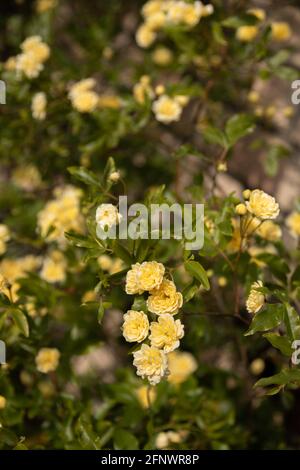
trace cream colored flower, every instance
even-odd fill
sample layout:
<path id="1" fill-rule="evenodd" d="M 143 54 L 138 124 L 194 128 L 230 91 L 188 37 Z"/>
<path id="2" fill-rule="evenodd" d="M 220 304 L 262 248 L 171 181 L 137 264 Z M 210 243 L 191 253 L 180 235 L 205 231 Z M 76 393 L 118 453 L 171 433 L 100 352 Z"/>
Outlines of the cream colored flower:
<path id="1" fill-rule="evenodd" d="M 160 66 L 166 66 L 170 64 L 172 62 L 173 58 L 173 54 L 171 50 L 165 47 L 161 46 L 156 48 L 152 54 L 152 59 L 154 63 Z"/>
<path id="2" fill-rule="evenodd" d="M 256 289 L 261 288 L 264 286 L 263 285 L 262 281 L 257 281 L 252 284 L 248 298 L 246 302 L 246 307 L 248 312 L 254 314 L 258 312 L 263 306 L 265 302 L 265 298 L 263 294 Z"/>
<path id="3" fill-rule="evenodd" d="M 143 48 L 148 48 L 155 41 L 156 37 L 156 32 L 151 29 L 146 23 L 145 23 L 140 26 L 139 27 L 136 33 L 136 41 L 138 45 L 139 46 Z"/>
<path id="4" fill-rule="evenodd" d="M 142 9 L 142 13 L 145 18 L 147 18 L 161 11 L 165 0 L 150 0 L 143 5 Z"/>
<path id="5" fill-rule="evenodd" d="M 118 211 L 117 207 L 112 204 L 108 204 L 104 203 L 99 206 L 98 207 L 96 211 L 96 222 L 103 230 L 107 227 L 110 228 L 113 226 L 118 224 L 121 220 L 122 216 Z"/>
<path id="6" fill-rule="evenodd" d="M 157 120 L 164 123 L 169 123 L 175 121 L 179 121 L 182 111 L 182 107 L 177 100 L 170 97 L 166 95 L 162 95 L 153 103 L 152 108 L 153 111 Z"/>
<path id="7" fill-rule="evenodd" d="M 46 112 L 47 100 L 46 94 L 44 92 L 41 92 L 37 93 L 33 96 L 31 108 L 34 119 L 40 120 L 44 120 L 46 116 Z"/>
<path id="8" fill-rule="evenodd" d="M 159 287 L 162 283 L 165 270 L 163 264 L 155 261 L 151 261 L 149 262 L 144 262 L 141 264 L 137 263 L 133 265 L 131 270 L 127 272 L 126 281 L 126 288 L 125 286 L 126 293 L 131 295 L 136 294 L 140 294 L 146 291 L 150 291 Z"/>
<path id="9" fill-rule="evenodd" d="M 50 49 L 48 45 L 42 41 L 41 36 L 31 36 L 26 39 L 21 45 L 22 53 L 16 56 L 16 70 L 25 74 L 29 78 L 36 78 L 43 69 L 43 65 L 45 61 L 49 59 L 50 53 Z"/>
<path id="10" fill-rule="evenodd" d="M 43 13 L 52 9 L 56 7 L 57 5 L 57 0 L 37 0 L 36 7 L 37 14 L 38 13 Z"/>
<path id="11" fill-rule="evenodd" d="M 286 224 L 289 229 L 291 233 L 294 237 L 299 237 L 300 235 L 300 212 L 293 212 L 288 216 L 286 220 Z"/>
<path id="12" fill-rule="evenodd" d="M 266 18 L 266 14 L 265 10 L 258 8 L 251 8 L 253 9 L 249 9 L 247 13 L 254 15 L 259 21 L 264 21 Z"/>
<path id="13" fill-rule="evenodd" d="M 54 199 L 50 200 L 38 214 L 38 227 L 42 237 L 44 237 L 47 242 L 57 241 L 63 247 L 66 243 L 65 232 L 73 230 L 80 233 L 83 233 L 84 222 L 80 210 L 80 199 L 83 193 L 77 188 L 70 185 L 61 188 L 57 188 L 54 192 Z"/>
<path id="14" fill-rule="evenodd" d="M 149 323 L 147 315 L 141 311 L 129 310 L 124 316 L 124 322 L 122 327 L 123 335 L 127 342 L 141 342 L 147 338 L 149 330 Z"/>
<path id="15" fill-rule="evenodd" d="M 250 42 L 254 40 L 257 36 L 259 31 L 258 30 L 257 26 L 246 25 L 244 26 L 240 26 L 237 30 L 236 35 L 237 39 L 238 39 L 243 42 Z"/>
<path id="16" fill-rule="evenodd" d="M 153 404 L 156 398 L 156 391 L 154 387 L 151 387 L 149 391 L 149 386 L 143 385 L 136 390 L 136 394 L 140 403 L 143 408 L 148 408 L 150 407 L 148 406 Z M 149 401 L 150 399 L 150 403 L 149 405 Z"/>
<path id="17" fill-rule="evenodd" d="M 115 171 L 110 174 L 109 179 L 111 182 L 116 183 L 118 182 L 120 178 L 120 174 L 119 171 Z"/>
<path id="18" fill-rule="evenodd" d="M 174 444 L 178 444 L 182 442 L 187 436 L 187 432 L 185 430 L 181 430 L 183 431 L 175 432 L 176 431 L 161 432 L 156 436 L 155 445 L 157 449 L 168 449 L 170 445 Z"/>
<path id="19" fill-rule="evenodd" d="M 66 278 L 66 269 L 67 265 L 66 260 L 63 254 L 59 250 L 54 250 L 50 255 L 45 258 L 43 263 L 41 272 L 40 274 L 42 279 L 43 279 L 50 283 L 64 282 Z"/>
<path id="20" fill-rule="evenodd" d="M 284 22 L 275 22 L 271 24 L 271 36 L 273 40 L 278 41 L 285 41 L 291 38 L 292 32 L 290 27 L 288 23 Z"/>
<path id="21" fill-rule="evenodd" d="M 12 178 L 13 183 L 18 187 L 25 191 L 34 191 L 42 186 L 42 182 L 40 173 L 36 166 L 29 164 L 27 165 L 23 165 L 19 166 L 13 171 Z"/>
<path id="22" fill-rule="evenodd" d="M 150 30 L 155 31 L 160 29 L 165 25 L 166 21 L 166 16 L 164 12 L 163 11 L 159 11 L 159 12 L 153 14 L 146 19 L 145 26 L 147 26 Z"/>
<path id="23" fill-rule="evenodd" d="M 122 105 L 122 101 L 121 100 L 118 96 L 114 95 L 110 95 L 106 94 L 107 95 L 100 95 L 98 98 L 98 107 L 101 108 L 116 109 L 120 109 Z"/>
<path id="24" fill-rule="evenodd" d="M 137 369 L 137 375 L 143 378 L 147 378 L 151 385 L 155 385 L 160 382 L 162 378 L 166 375 L 167 369 L 167 357 L 163 351 L 153 347 L 151 347 L 146 344 L 142 344 L 141 348 L 133 353 L 134 359 L 133 364 Z"/>
<path id="25" fill-rule="evenodd" d="M 274 219 L 278 216 L 280 211 L 279 206 L 274 197 L 269 195 L 263 191 L 258 189 L 254 189 L 251 193 L 249 200 L 245 202 L 246 205 L 249 212 L 260 219 Z"/>
<path id="26" fill-rule="evenodd" d="M 187 352 L 175 351 L 168 355 L 168 360 L 169 364 L 168 366 L 169 370 L 168 381 L 174 384 L 179 384 L 185 381 L 197 368 L 197 363 L 193 355 Z"/>
<path id="27" fill-rule="evenodd" d="M 46 373 L 54 371 L 58 366 L 59 361 L 60 357 L 60 352 L 55 348 L 44 348 L 40 349 L 35 359 L 36 364 L 38 372 Z"/>
<path id="28" fill-rule="evenodd" d="M 113 258 L 109 256 L 104 254 L 100 256 L 99 256 L 97 260 L 98 264 L 103 271 L 110 271 L 111 268 L 113 264 Z"/>
<path id="29" fill-rule="evenodd" d="M 158 315 L 169 313 L 170 314 L 175 315 L 181 307 L 183 303 L 183 299 L 182 294 L 176 291 L 176 287 L 174 283 L 170 280 L 164 279 L 160 285 L 160 287 L 152 291 L 147 301 L 147 306 L 149 311 Z"/>
<path id="30" fill-rule="evenodd" d="M 36 78 L 40 73 L 43 69 L 43 64 L 37 60 L 35 56 L 33 54 L 29 53 L 28 54 L 22 53 L 24 54 L 19 54 L 16 58 L 16 69 L 18 72 L 22 72 L 28 78 Z"/>
<path id="31" fill-rule="evenodd" d="M 4 409 L 6 406 L 6 398 L 4 396 L 0 395 L 0 410 Z"/>
<path id="32" fill-rule="evenodd" d="M 180 341 L 179 341 L 184 335 L 184 328 L 179 319 L 175 321 L 172 315 L 168 314 L 164 314 L 159 316 L 157 322 L 151 322 L 150 329 L 151 333 L 149 337 L 152 346 L 162 349 L 167 353 L 168 353 L 179 347 Z"/>
<path id="33" fill-rule="evenodd" d="M 7 243 L 10 239 L 10 231 L 8 227 L 4 224 L 0 224 L 0 255 L 4 254 L 6 250 L 7 244 Z"/>
<path id="34" fill-rule="evenodd" d="M 93 78 L 88 78 L 80 81 L 72 85 L 69 92 L 69 97 L 71 101 L 74 108 L 78 111 L 82 113 L 93 112 L 97 108 L 99 100 L 99 95 L 91 89 L 97 84 Z"/>
<path id="35" fill-rule="evenodd" d="M 151 88 L 150 78 L 148 75 L 144 75 L 140 78 L 139 82 L 134 85 L 133 90 L 133 95 L 136 101 L 140 104 L 144 104 L 147 98 L 151 100 L 154 96 L 154 93 L 152 87 Z"/>
<path id="36" fill-rule="evenodd" d="M 279 241 L 282 237 L 282 231 L 279 225 L 275 224 L 274 222 L 270 220 L 266 220 L 259 226 L 255 233 L 261 237 L 262 238 L 266 240 L 274 242 Z"/>

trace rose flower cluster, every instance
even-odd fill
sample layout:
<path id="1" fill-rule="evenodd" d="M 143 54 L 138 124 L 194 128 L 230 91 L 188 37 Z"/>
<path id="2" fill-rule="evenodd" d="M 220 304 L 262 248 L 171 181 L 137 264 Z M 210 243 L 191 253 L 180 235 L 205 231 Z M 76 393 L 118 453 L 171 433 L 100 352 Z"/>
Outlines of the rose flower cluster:
<path id="1" fill-rule="evenodd" d="M 165 277 L 165 268 L 162 263 L 154 261 L 133 264 L 126 277 L 126 293 L 132 295 L 142 295 L 145 291 L 149 293 L 146 304 L 148 312 L 132 310 L 129 310 L 124 316 L 124 322 L 122 327 L 124 339 L 129 342 L 143 343 L 140 348 L 133 353 L 134 359 L 133 363 L 137 370 L 137 374 L 143 378 L 147 378 L 151 386 L 159 383 L 161 379 L 167 375 L 168 371 L 168 365 L 167 354 L 179 347 L 180 340 L 184 335 L 184 327 L 179 319 L 175 320 L 174 317 L 178 312 L 182 305 L 183 301 L 182 294 L 176 290 L 175 284 L 170 280 Z"/>

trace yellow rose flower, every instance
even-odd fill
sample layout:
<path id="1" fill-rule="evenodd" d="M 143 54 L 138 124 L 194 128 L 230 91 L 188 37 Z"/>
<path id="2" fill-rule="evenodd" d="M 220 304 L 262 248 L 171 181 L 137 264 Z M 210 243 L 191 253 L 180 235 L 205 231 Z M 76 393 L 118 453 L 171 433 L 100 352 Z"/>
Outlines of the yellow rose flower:
<path id="1" fill-rule="evenodd" d="M 260 236 L 262 238 L 269 241 L 275 242 L 280 240 L 282 236 L 282 232 L 280 226 L 276 224 L 272 221 L 270 220 L 266 220 L 260 225 L 256 231 L 256 234 Z"/>
<path id="2" fill-rule="evenodd" d="M 150 326 L 151 333 L 149 337 L 152 346 L 162 349 L 167 353 L 168 353 L 179 347 L 180 341 L 179 341 L 184 335 L 184 328 L 179 319 L 175 321 L 172 315 L 168 314 L 164 314 L 159 316 L 157 322 L 152 322 Z"/>
<path id="3" fill-rule="evenodd" d="M 133 353 L 134 359 L 133 364 L 137 369 L 137 375 L 143 378 L 147 378 L 151 385 L 155 385 L 160 382 L 162 378 L 166 375 L 167 369 L 167 357 L 163 351 L 159 349 L 150 346 L 144 343 L 139 350 Z"/>
<path id="4" fill-rule="evenodd" d="M 249 200 L 250 201 L 246 201 L 246 205 L 249 212 L 260 219 L 274 219 L 278 216 L 280 211 L 279 206 L 276 202 L 275 198 L 269 195 L 263 191 L 258 189 L 254 189 L 251 193 Z"/>
<path id="5" fill-rule="evenodd" d="M 290 27 L 288 23 L 284 22 L 275 22 L 271 24 L 271 36 L 273 40 L 278 41 L 285 41 L 291 38 L 292 32 Z"/>
<path id="6" fill-rule="evenodd" d="M 286 220 L 286 224 L 289 229 L 291 233 L 294 237 L 299 237 L 300 235 L 300 213 L 298 212 L 294 212 L 290 214 Z"/>
<path id="7" fill-rule="evenodd" d="M 147 18 L 145 24 L 149 29 L 154 31 L 160 29 L 165 25 L 166 21 L 166 15 L 161 11 L 158 12 L 153 14 Z"/>
<path id="8" fill-rule="evenodd" d="M 29 53 L 33 54 L 33 55 L 37 61 L 42 63 L 44 62 L 49 58 L 50 54 L 50 49 L 48 45 L 41 40 L 43 39 L 39 36 L 32 36 L 25 39 L 21 45 L 21 48 L 24 53 Z"/>
<path id="9" fill-rule="evenodd" d="M 107 227 L 110 228 L 115 225 L 116 225 L 120 222 L 122 217 L 119 213 L 117 207 L 112 204 L 108 204 L 104 203 L 97 208 L 96 213 L 96 222 L 103 230 Z"/>
<path id="10" fill-rule="evenodd" d="M 236 35 L 237 39 L 243 42 L 250 42 L 254 40 L 258 34 L 258 29 L 256 26 L 246 25 L 244 26 L 240 26 L 237 30 Z"/>
<path id="11" fill-rule="evenodd" d="M 147 338 L 149 330 L 149 323 L 147 315 L 146 316 L 144 312 L 140 311 L 129 310 L 124 316 L 124 322 L 122 327 L 123 335 L 127 342 L 141 342 Z"/>
<path id="12" fill-rule="evenodd" d="M 113 264 L 113 259 L 109 256 L 104 254 L 99 257 L 98 257 L 97 261 L 100 267 L 103 271 L 109 271 L 111 268 Z"/>
<path id="13" fill-rule="evenodd" d="M 149 408 L 149 398 L 150 400 L 150 404 L 151 406 L 154 402 L 156 398 L 156 392 L 155 388 L 151 387 L 149 391 L 149 386 L 143 385 L 136 390 L 136 394 L 140 403 L 143 408 Z"/>
<path id="14" fill-rule="evenodd" d="M 152 59 L 154 63 L 160 66 L 166 66 L 170 64 L 172 62 L 173 58 L 173 54 L 171 50 L 165 47 L 160 47 L 156 48 L 152 54 Z"/>
<path id="15" fill-rule="evenodd" d="M 22 53 L 24 54 L 19 54 L 16 58 L 16 69 L 18 72 L 22 72 L 28 78 L 36 78 L 40 73 L 43 69 L 43 64 L 37 60 L 35 56 L 33 54 L 29 53 Z"/>
<path id="16" fill-rule="evenodd" d="M 246 302 L 246 307 L 248 312 L 254 314 L 258 312 L 263 306 L 265 302 L 265 298 L 263 294 L 256 289 L 259 288 L 263 287 L 263 285 L 262 281 L 257 281 L 252 284 L 248 298 Z"/>
<path id="17" fill-rule="evenodd" d="M 170 280 L 164 279 L 161 284 L 159 288 L 152 291 L 147 301 L 147 306 L 149 311 L 158 315 L 169 313 L 170 314 L 175 315 L 182 306 L 183 302 L 182 294 L 176 291 L 176 287 L 174 283 Z"/>
<path id="18" fill-rule="evenodd" d="M 6 406 L 6 398 L 4 396 L 0 395 L 0 410 L 4 409 Z"/>
<path id="19" fill-rule="evenodd" d="M 179 121 L 182 111 L 182 106 L 174 99 L 166 95 L 162 95 L 153 103 L 152 108 L 153 111 L 157 120 L 164 123 L 169 123 L 175 121 Z"/>
<path id="20" fill-rule="evenodd" d="M 31 110 L 32 108 L 32 115 L 34 119 L 39 120 L 44 120 L 46 116 L 46 112 L 47 100 L 46 94 L 43 92 L 39 92 L 34 95 L 32 101 Z"/>
<path id="21" fill-rule="evenodd" d="M 64 282 L 66 278 L 66 270 L 67 264 L 63 254 L 57 250 L 54 250 L 50 255 L 45 258 L 43 263 L 41 272 L 40 274 L 42 279 L 43 279 L 50 283 Z"/>
<path id="22" fill-rule="evenodd" d="M 140 294 L 146 291 L 150 291 L 159 287 L 162 283 L 165 270 L 163 264 L 155 261 L 148 262 L 138 263 L 132 265 L 132 269 L 127 273 L 126 280 L 126 285 L 125 289 L 127 294 Z"/>
<path id="23" fill-rule="evenodd" d="M 40 173 L 36 166 L 29 164 L 27 165 L 23 165 L 19 166 L 13 171 L 12 178 L 13 183 L 18 187 L 25 191 L 34 191 L 42 186 L 42 182 Z"/>
<path id="24" fill-rule="evenodd" d="M 164 0 L 150 0 L 143 5 L 142 9 L 142 13 L 145 18 L 146 18 L 154 14 L 160 12 L 163 7 Z"/>
<path id="25" fill-rule="evenodd" d="M 140 78 L 139 82 L 134 85 L 133 90 L 133 95 L 136 101 L 140 104 L 144 104 L 146 100 L 146 98 L 152 99 L 154 96 L 153 90 L 150 84 L 150 77 L 146 75 L 145 75 Z"/>
<path id="26" fill-rule="evenodd" d="M 180 384 L 186 380 L 197 368 L 197 363 L 193 355 L 187 352 L 175 351 L 168 355 L 168 363 L 169 361 L 168 367 L 169 371 L 168 380 L 171 383 L 176 385 Z"/>
<path id="27" fill-rule="evenodd" d="M 0 224 L 0 255 L 4 254 L 6 250 L 7 243 L 10 239 L 10 231 L 8 227 L 4 224 Z"/>
<path id="28" fill-rule="evenodd" d="M 60 352 L 55 348 L 44 348 L 40 349 L 35 359 L 36 364 L 38 372 L 47 373 L 55 370 L 58 366 L 59 361 L 60 357 Z"/>
<path id="29" fill-rule="evenodd" d="M 147 48 L 155 41 L 156 37 L 156 32 L 155 32 L 145 23 L 144 22 L 138 29 L 136 33 L 136 41 L 138 45 L 139 46 L 143 48 Z"/>

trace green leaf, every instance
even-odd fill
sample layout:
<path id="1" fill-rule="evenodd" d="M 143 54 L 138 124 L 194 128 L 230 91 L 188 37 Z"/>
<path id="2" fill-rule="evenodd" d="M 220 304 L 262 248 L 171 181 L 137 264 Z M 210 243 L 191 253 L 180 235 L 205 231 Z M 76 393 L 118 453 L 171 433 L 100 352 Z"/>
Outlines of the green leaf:
<path id="1" fill-rule="evenodd" d="M 65 236 L 70 243 L 75 246 L 85 248 L 99 248 L 99 246 L 95 241 L 91 239 L 86 236 L 84 236 L 72 231 L 68 232 L 65 232 Z"/>
<path id="2" fill-rule="evenodd" d="M 194 284 L 190 284 L 192 285 L 188 285 L 182 292 L 183 296 L 185 302 L 189 302 L 197 293 L 199 290 L 199 286 Z"/>
<path id="3" fill-rule="evenodd" d="M 199 262 L 195 261 L 188 261 L 184 263 L 185 269 L 196 279 L 202 284 L 205 290 L 209 290 L 210 288 L 210 284 L 205 270 Z"/>
<path id="4" fill-rule="evenodd" d="M 114 241 L 113 246 L 113 250 L 115 255 L 124 261 L 127 265 L 131 265 L 134 261 L 131 255 L 127 249 L 119 242 L 118 241 Z"/>
<path id="5" fill-rule="evenodd" d="M 227 121 L 225 129 L 228 141 L 230 146 L 232 146 L 240 139 L 246 135 L 252 132 L 254 128 L 254 122 L 253 117 L 245 114 L 240 114 L 232 117 Z"/>
<path id="6" fill-rule="evenodd" d="M 134 435 L 126 430 L 122 429 L 116 429 L 114 433 L 114 449 L 117 450 L 136 450 L 139 448 L 138 443 L 138 441 Z"/>
<path id="7" fill-rule="evenodd" d="M 78 180 L 88 185 L 100 187 L 101 186 L 99 178 L 92 172 L 83 167 L 77 167 L 73 166 L 68 168 L 69 173 L 73 176 Z"/>
<path id="8" fill-rule="evenodd" d="M 284 316 L 284 312 L 285 310 L 283 304 L 267 304 L 264 310 L 255 314 L 253 318 L 250 326 L 248 330 L 245 334 L 245 336 L 250 336 L 257 332 L 262 331 L 266 331 L 274 328 L 280 325 L 283 320 Z"/>
<path id="9" fill-rule="evenodd" d="M 29 337 L 29 327 L 26 315 L 19 309 L 15 308 L 14 309 L 10 309 L 10 313 L 12 317 L 14 322 L 18 328 L 25 337 Z"/>
<path id="10" fill-rule="evenodd" d="M 284 355 L 288 357 L 292 357 L 293 350 L 291 347 L 290 341 L 284 336 L 280 336 L 279 334 L 273 333 L 267 333 L 263 335 L 269 342 L 270 342 L 272 346 L 280 350 L 280 352 Z"/>
<path id="11" fill-rule="evenodd" d="M 258 382 L 256 382 L 254 386 L 255 388 L 260 387 L 264 387 L 270 385 L 279 385 L 284 386 L 290 383 L 295 383 L 300 384 L 300 369 L 292 368 L 290 369 L 282 369 L 282 371 L 270 377 L 260 379 Z"/>
<path id="12" fill-rule="evenodd" d="M 224 148 L 228 148 L 228 143 L 226 135 L 220 130 L 212 126 L 205 126 L 201 128 L 201 132 L 205 140 L 209 143 L 213 144 L 217 144 Z"/>
<path id="13" fill-rule="evenodd" d="M 287 333 L 288 336 L 291 342 L 295 340 L 300 338 L 300 318 L 298 314 L 294 308 L 290 305 L 287 303 L 285 303 L 285 307 L 284 322 L 286 327 Z"/>

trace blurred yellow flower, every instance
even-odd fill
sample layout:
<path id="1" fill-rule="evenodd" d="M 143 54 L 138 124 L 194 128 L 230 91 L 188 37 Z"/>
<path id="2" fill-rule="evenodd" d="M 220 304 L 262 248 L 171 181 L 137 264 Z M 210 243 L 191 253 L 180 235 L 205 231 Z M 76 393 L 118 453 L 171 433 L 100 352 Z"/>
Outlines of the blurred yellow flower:
<path id="1" fill-rule="evenodd" d="M 167 371 L 167 357 L 163 351 L 156 348 L 150 346 L 144 343 L 139 350 L 133 353 L 134 359 L 133 364 L 137 369 L 137 375 L 143 378 L 147 378 L 151 385 L 155 385 L 160 382 L 165 375 Z"/>
<path id="2" fill-rule="evenodd" d="M 175 121 L 179 121 L 182 111 L 182 107 L 177 100 L 166 95 L 162 95 L 153 103 L 152 108 L 153 111 L 157 120 L 164 123 L 169 123 Z"/>
<path id="3" fill-rule="evenodd" d="M 175 351 L 168 355 L 168 368 L 169 370 L 168 381 L 174 384 L 180 384 L 186 380 L 197 368 L 197 363 L 193 355 L 187 352 Z"/>
<path id="4" fill-rule="evenodd" d="M 64 282 L 66 278 L 66 269 L 67 265 L 66 260 L 63 254 L 57 250 L 53 250 L 44 260 L 40 274 L 42 279 L 43 279 L 50 283 Z"/>
<path id="5" fill-rule="evenodd" d="M 152 291 L 151 290 L 151 294 L 147 300 L 147 306 L 150 312 L 154 313 L 159 315 L 167 313 L 175 315 L 182 306 L 183 300 L 182 294 L 176 291 L 176 287 L 174 283 L 170 280 L 164 279 L 158 288 Z"/>
<path id="6" fill-rule="evenodd" d="M 164 314 L 159 316 L 157 322 L 152 322 L 150 326 L 151 333 L 149 337 L 152 346 L 159 348 L 164 350 L 164 352 L 168 353 L 179 347 L 180 341 L 179 341 L 184 335 L 184 328 L 179 319 L 175 321 L 172 315 L 168 314 Z"/>
<path id="7" fill-rule="evenodd" d="M 127 342 L 141 342 L 147 338 L 149 330 L 149 323 L 147 315 L 144 312 L 140 311 L 129 310 L 124 316 L 124 322 L 122 326 L 123 335 Z"/>
<path id="8" fill-rule="evenodd" d="M 100 95 L 98 98 L 98 107 L 102 108 L 119 109 L 120 109 L 121 105 L 122 105 L 121 101 L 119 97 L 115 95 Z"/>
<path id="9" fill-rule="evenodd" d="M 286 222 L 286 224 L 289 229 L 291 233 L 294 237 L 299 237 L 300 235 L 300 212 L 293 212 L 287 217 Z"/>
<path id="10" fill-rule="evenodd" d="M 269 220 L 265 220 L 258 228 L 255 233 L 260 236 L 262 238 L 269 241 L 275 242 L 280 240 L 282 236 L 282 231 L 279 225 L 275 224 L 273 221 Z"/>
<path id="11" fill-rule="evenodd" d="M 24 165 L 19 166 L 13 171 L 12 178 L 13 183 L 18 187 L 26 191 L 33 191 L 40 188 L 42 184 L 41 176 L 38 169 L 35 165 L 30 164 Z"/>
<path id="12" fill-rule="evenodd" d="M 52 9 L 56 7 L 58 3 L 58 0 L 37 0 L 36 7 L 37 14 L 38 13 L 43 13 Z"/>
<path id="13" fill-rule="evenodd" d="M 0 395 L 0 410 L 4 409 L 6 406 L 6 398 L 4 396 Z"/>
<path id="14" fill-rule="evenodd" d="M 284 22 L 273 22 L 271 25 L 271 35 L 273 40 L 278 41 L 285 41 L 289 39 L 291 37 L 292 33 L 291 29 L 288 23 Z"/>
<path id="15" fill-rule="evenodd" d="M 155 401 L 156 397 L 156 391 L 154 387 L 149 388 L 149 386 L 144 385 L 140 387 L 136 390 L 136 394 L 140 403 L 143 408 L 149 408 L 149 399 L 150 401 L 150 406 Z"/>
<path id="16" fill-rule="evenodd" d="M 254 314 L 258 312 L 263 306 L 265 302 L 265 298 L 263 294 L 256 289 L 259 288 L 263 287 L 263 285 L 262 281 L 256 281 L 258 282 L 254 282 L 251 286 L 250 292 L 246 302 L 246 307 L 248 312 Z"/>
<path id="17" fill-rule="evenodd" d="M 60 352 L 55 348 L 44 348 L 40 349 L 35 359 L 36 364 L 38 372 L 47 373 L 55 370 L 58 366 L 59 361 L 60 357 Z"/>
<path id="18" fill-rule="evenodd" d="M 99 96 L 96 92 L 92 90 L 96 83 L 93 78 L 88 78 L 80 81 L 72 85 L 69 92 L 69 97 L 74 108 L 78 111 L 84 113 L 89 112 L 93 112 L 97 108 L 99 100 Z"/>
<path id="19" fill-rule="evenodd" d="M 257 37 L 259 29 L 255 26 L 247 25 L 243 26 L 240 26 L 237 30 L 236 35 L 237 39 L 238 39 L 243 42 L 250 42 L 254 40 Z"/>
<path id="20" fill-rule="evenodd" d="M 138 45 L 139 46 L 143 48 L 147 48 L 155 41 L 156 37 L 156 32 L 151 29 L 146 23 L 145 23 L 140 26 L 139 27 L 136 33 L 136 41 Z"/>
<path id="21" fill-rule="evenodd" d="M 279 206 L 274 197 L 269 195 L 263 191 L 258 189 L 254 189 L 251 193 L 249 200 L 250 201 L 246 201 L 246 205 L 249 212 L 260 219 L 273 219 L 278 216 L 280 211 Z"/>
<path id="22" fill-rule="evenodd" d="M 151 100 L 154 96 L 154 93 L 150 83 L 150 78 L 148 75 L 144 75 L 140 78 L 139 82 L 134 85 L 133 90 L 133 95 L 136 101 L 140 104 L 144 104 L 147 98 Z"/>
<path id="23" fill-rule="evenodd" d="M 7 243 L 10 239 L 10 231 L 8 227 L 4 224 L 0 224 L 0 255 L 4 254 L 6 252 L 7 244 Z"/>
<path id="24" fill-rule="evenodd" d="M 25 74 L 29 78 L 36 78 L 43 69 L 44 65 L 43 65 L 48 59 L 50 55 L 50 49 L 48 45 L 41 40 L 43 39 L 39 36 L 32 36 L 24 40 L 20 47 L 21 47 L 22 53 L 16 56 L 16 70 Z"/>
<path id="25" fill-rule="evenodd" d="M 37 120 L 44 120 L 46 116 L 46 112 L 47 100 L 46 94 L 43 92 L 37 92 L 33 97 L 31 106 L 33 118 Z"/>
<path id="26" fill-rule="evenodd" d="M 266 19 L 266 14 L 265 10 L 264 10 L 260 8 L 251 8 L 253 9 L 249 9 L 247 13 L 254 15 L 258 20 L 263 21 Z"/>
<path id="27" fill-rule="evenodd" d="M 161 46 L 155 49 L 152 54 L 152 59 L 154 63 L 160 66 L 166 66 L 170 64 L 173 59 L 173 54 L 171 50 L 165 47 Z"/>

